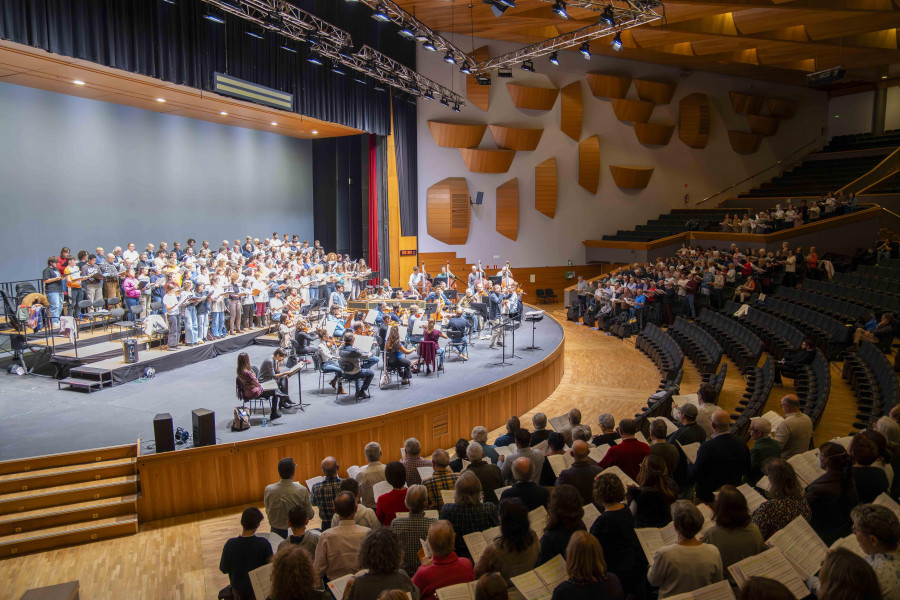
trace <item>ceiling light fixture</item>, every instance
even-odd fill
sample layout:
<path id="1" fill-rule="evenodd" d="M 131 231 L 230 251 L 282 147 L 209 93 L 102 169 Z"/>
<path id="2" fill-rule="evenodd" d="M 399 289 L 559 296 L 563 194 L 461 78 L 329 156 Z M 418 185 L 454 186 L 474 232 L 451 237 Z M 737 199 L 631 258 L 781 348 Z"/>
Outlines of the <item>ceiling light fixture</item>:
<path id="1" fill-rule="evenodd" d="M 523 71 L 531 72 L 535 72 L 535 69 L 533 61 L 529 59 L 530 60 L 524 60 L 521 67 Z"/>
<path id="2" fill-rule="evenodd" d="M 87 84 L 84 81 L 80 80 L 73 80 L 73 82 L 72 83 L 76 85 L 83 86 Z"/>
<path id="3" fill-rule="evenodd" d="M 379 3 L 376 8 L 372 15 L 372 18 L 378 21 L 383 22 L 390 22 L 390 17 L 387 13 L 385 6 L 383 4 Z"/>
<path id="4" fill-rule="evenodd" d="M 460 112 L 460 106 L 458 103 L 454 103 L 452 110 L 455 112 Z"/>
<path id="5" fill-rule="evenodd" d="M 221 111 L 219 114 L 222 116 L 228 116 L 228 113 L 224 111 Z"/>
<path id="6" fill-rule="evenodd" d="M 590 60 L 591 56 L 590 45 L 588 41 L 584 41 L 581 45 L 579 51 L 586 60 Z"/>
<path id="7" fill-rule="evenodd" d="M 248 36 L 258 39 L 263 39 L 263 36 L 256 32 L 251 30 L 249 30 L 245 32 Z"/>
<path id="8" fill-rule="evenodd" d="M 423 43 L 422 47 L 426 50 L 433 52 L 435 52 L 436 48 L 432 40 L 428 39 L 426 39 Z"/>
<path id="9" fill-rule="evenodd" d="M 297 53 L 297 50 L 286 45 L 281 45 L 280 48 L 286 51 L 293 53 Z"/>
<path id="10" fill-rule="evenodd" d="M 398 32 L 398 34 L 406 38 L 411 39 L 415 39 L 416 35 L 412 29 L 408 27 L 402 27 Z"/>
<path id="11" fill-rule="evenodd" d="M 612 46 L 613 50 L 617 52 L 621 50 L 623 46 L 620 32 L 616 32 L 615 36 L 613 40 L 610 45 Z"/>
<path id="12" fill-rule="evenodd" d="M 512 78 L 513 74 L 512 73 L 512 69 L 510 68 L 499 68 L 497 72 L 497 76 L 500 78 Z"/>
<path id="13" fill-rule="evenodd" d="M 467 64 L 462 64 L 464 65 L 460 68 L 460 72 L 464 74 L 469 75 L 472 73 L 470 68 L 469 68 Z"/>
<path id="14" fill-rule="evenodd" d="M 269 124 L 272 126 L 277 126 L 277 122 L 274 122 L 274 121 Z"/>
<path id="15" fill-rule="evenodd" d="M 156 101 L 160 103 L 165 103 L 166 101 L 166 99 L 162 98 L 156 98 Z"/>
<path id="16" fill-rule="evenodd" d="M 377 91 L 384 92 L 385 90 L 385 88 L 379 84 L 377 82 L 374 87 L 374 90 Z"/>
<path id="17" fill-rule="evenodd" d="M 310 132 L 314 135 L 318 135 L 319 132 L 317 130 L 313 130 Z"/>
<path id="18" fill-rule="evenodd" d="M 428 100 L 434 100 L 434 95 L 432 90 L 427 88 L 423 94 L 423 97 Z"/>
<path id="19" fill-rule="evenodd" d="M 566 8 L 566 3 L 562 0 L 557 0 L 551 10 L 555 14 L 561 18 L 565 19 L 569 19 Z"/>
<path id="20" fill-rule="evenodd" d="M 340 75 L 346 75 L 346 73 L 338 64 L 334 64 L 331 69 L 333 73 Z"/>
<path id="21" fill-rule="evenodd" d="M 453 52 L 448 51 L 445 55 L 444 59 L 443 60 L 448 63 L 451 64 L 456 64 L 456 61 L 452 53 Z"/>
<path id="22" fill-rule="evenodd" d="M 449 101 L 447 97 L 443 95 L 440 101 L 440 104 L 444 105 L 449 107 Z"/>
<path id="23" fill-rule="evenodd" d="M 548 59 L 549 62 L 555 66 L 559 66 L 558 52 L 554 51 L 550 55 Z"/>
<path id="24" fill-rule="evenodd" d="M 225 24 L 225 19 L 217 15 L 210 13 L 204 15 L 204 18 L 212 22 L 219 24 Z"/>
<path id="25" fill-rule="evenodd" d="M 609 26 L 613 26 L 615 23 L 614 18 L 614 14 L 611 6 L 607 5 L 604 9 L 601 14 L 600 20 L 604 23 Z"/>
<path id="26" fill-rule="evenodd" d="M 319 66 L 323 65 L 323 62 L 321 58 L 318 54 L 314 52 L 309 56 L 307 60 L 311 63 Z"/>
<path id="27" fill-rule="evenodd" d="M 366 80 L 362 78 L 357 76 L 358 77 L 354 77 L 353 80 L 358 83 L 363 85 L 367 85 L 367 81 Z"/>
<path id="28" fill-rule="evenodd" d="M 490 74 L 486 73 L 476 74 L 476 81 L 478 85 L 491 85 L 491 78 Z"/>

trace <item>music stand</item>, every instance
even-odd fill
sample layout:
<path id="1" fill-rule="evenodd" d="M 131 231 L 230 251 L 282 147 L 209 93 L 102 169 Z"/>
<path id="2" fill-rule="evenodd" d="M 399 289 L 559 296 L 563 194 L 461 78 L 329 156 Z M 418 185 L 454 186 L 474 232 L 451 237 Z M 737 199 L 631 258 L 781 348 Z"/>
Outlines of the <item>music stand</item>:
<path id="1" fill-rule="evenodd" d="M 532 341 L 531 345 L 523 349 L 532 351 L 542 349 L 535 345 L 535 337 L 536 323 L 543 320 L 543 311 L 541 311 L 541 314 L 529 315 L 525 315 L 525 320 L 532 322 Z"/>
<path id="2" fill-rule="evenodd" d="M 511 316 L 507 320 L 505 324 L 504 333 L 508 330 L 512 332 L 512 342 L 510 358 L 518 358 L 520 359 L 523 358 L 515 354 L 515 331 L 520 327 L 520 322 Z M 503 342 L 505 343 L 505 336 Z"/>
<path id="3" fill-rule="evenodd" d="M 425 313 L 426 317 L 436 312 L 437 307 L 437 303 L 426 303 L 425 306 Z"/>
<path id="4" fill-rule="evenodd" d="M 445 295 L 450 302 L 455 302 L 459 299 L 458 298 L 459 295 L 457 290 L 449 290 L 445 291 Z"/>
<path id="5" fill-rule="evenodd" d="M 481 317 L 481 322 L 486 323 L 490 320 L 487 306 L 485 303 L 473 302 L 471 304 L 472 309 L 476 311 Z M 477 330 L 480 332 L 482 329 Z"/>
<path id="6" fill-rule="evenodd" d="M 488 279 L 491 283 L 492 287 L 494 285 L 502 285 L 503 276 L 489 276 Z"/>
<path id="7" fill-rule="evenodd" d="M 507 330 L 506 326 L 509 321 L 504 321 L 502 315 L 499 322 L 491 326 L 492 328 L 492 333 L 495 328 L 500 327 L 502 336 L 501 344 L 502 354 L 501 362 L 493 364 L 499 366 L 505 366 L 513 364 L 506 361 L 506 356 L 505 352 L 506 348 L 506 342 L 505 335 Z"/>

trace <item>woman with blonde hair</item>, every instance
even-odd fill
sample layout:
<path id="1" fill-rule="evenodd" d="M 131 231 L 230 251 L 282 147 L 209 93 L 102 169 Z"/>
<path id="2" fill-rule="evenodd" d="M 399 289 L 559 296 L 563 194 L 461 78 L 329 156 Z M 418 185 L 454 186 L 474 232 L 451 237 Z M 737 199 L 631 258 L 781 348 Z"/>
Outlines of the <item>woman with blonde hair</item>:
<path id="1" fill-rule="evenodd" d="M 616 575 L 607 571 L 603 550 L 596 538 L 585 530 L 573 532 L 566 550 L 566 569 L 570 579 L 559 584 L 553 592 L 552 600 L 616 600 L 624 598 L 624 592 L 621 583 Z"/>
<path id="2" fill-rule="evenodd" d="M 753 523 L 757 525 L 765 540 L 799 516 L 809 521 L 811 517 L 811 510 L 791 464 L 781 458 L 769 458 L 763 466 L 763 472 L 768 477 L 770 485 L 766 495 L 768 499 L 753 512 L 751 519 Z"/>
<path id="3" fill-rule="evenodd" d="M 317 574 L 313 568 L 313 562 L 307 550 L 296 544 L 282 544 L 275 555 L 272 562 L 272 587 L 268 600 L 318 600 L 326 598 L 322 592 L 315 589 L 319 583 Z"/>

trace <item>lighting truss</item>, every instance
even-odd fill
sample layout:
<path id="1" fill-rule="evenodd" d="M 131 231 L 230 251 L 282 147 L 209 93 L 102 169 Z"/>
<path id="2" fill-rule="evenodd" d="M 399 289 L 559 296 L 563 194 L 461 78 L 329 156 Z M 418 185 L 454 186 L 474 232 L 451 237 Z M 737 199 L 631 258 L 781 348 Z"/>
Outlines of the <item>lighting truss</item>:
<path id="1" fill-rule="evenodd" d="M 370 47 L 366 44 L 354 52 L 352 38 L 348 32 L 283 0 L 202 0 L 225 12 L 254 23 L 290 39 L 308 43 L 318 55 L 331 59 L 334 64 L 340 64 L 364 74 L 373 79 L 417 97 L 429 90 L 436 96 L 440 95 L 459 105 L 465 105 L 465 98 L 454 92 Z M 433 38 L 436 46 L 439 42 L 438 38 Z"/>

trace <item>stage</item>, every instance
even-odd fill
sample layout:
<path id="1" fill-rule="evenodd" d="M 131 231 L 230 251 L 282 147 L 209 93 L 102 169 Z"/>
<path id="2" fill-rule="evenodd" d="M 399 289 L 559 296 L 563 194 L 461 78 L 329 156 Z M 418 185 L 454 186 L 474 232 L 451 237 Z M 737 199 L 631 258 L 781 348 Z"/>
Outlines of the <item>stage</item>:
<path id="1" fill-rule="evenodd" d="M 173 353 L 154 349 L 148 357 L 141 351 L 141 369 L 128 369 L 120 355 L 106 360 L 119 381 L 130 382 L 90 394 L 57 389 L 57 380 L 43 377 L 0 375 L 0 460 L 4 460 L 131 443 L 141 438 L 141 455 L 154 453 L 152 419 L 158 413 L 171 413 L 175 427 L 192 430 L 191 411 L 199 407 L 215 411 L 217 445 L 234 443 L 361 420 L 411 408 L 487 386 L 514 375 L 524 375 L 557 351 L 563 342 L 562 326 L 547 316 L 536 327 L 535 341 L 540 350 L 524 350 L 531 342 L 531 324 L 526 321 L 516 333 L 515 358 L 509 357 L 513 339 L 507 333 L 507 366 L 498 365 L 502 355 L 501 349 L 489 350 L 487 340 L 475 340 L 469 347 L 469 361 L 464 362 L 452 351 L 448 352 L 444 373 L 412 376 L 412 385 L 397 389 L 396 376 L 390 388 L 378 389 L 382 365 L 376 366 L 369 399 L 356 402 L 350 384 L 350 395 L 337 396 L 327 383 L 319 391 L 319 374 L 310 367 L 299 374 L 303 402 L 311 404 L 304 412 L 288 409 L 282 418 L 261 427 L 262 412 L 252 414 L 251 429 L 236 433 L 230 430 L 234 407 L 238 405 L 235 394 L 236 351 L 246 351 L 255 366 L 272 353 L 273 347 L 261 344 L 263 330 L 230 339 L 228 344 L 207 344 Z M 172 367 L 148 380 L 138 379 L 145 366 Z M 290 395 L 296 402 L 298 376 L 294 375 L 289 382 Z"/>

